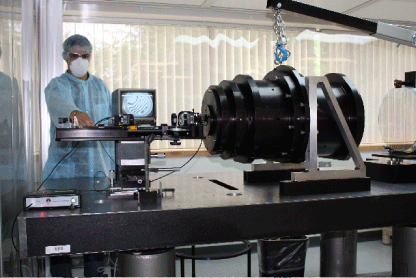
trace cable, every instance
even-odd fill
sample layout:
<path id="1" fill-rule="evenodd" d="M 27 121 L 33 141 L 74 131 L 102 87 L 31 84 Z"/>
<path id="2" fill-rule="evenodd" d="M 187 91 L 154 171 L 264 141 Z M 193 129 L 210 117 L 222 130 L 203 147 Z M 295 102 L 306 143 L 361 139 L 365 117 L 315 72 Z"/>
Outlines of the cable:
<path id="1" fill-rule="evenodd" d="M 97 189 L 96 187 L 96 183 L 98 183 L 98 181 L 96 181 L 96 174 L 99 173 L 103 173 L 106 179 L 107 178 L 109 180 L 110 180 L 106 175 L 104 171 L 97 171 L 96 173 L 95 171 L 93 185 L 96 192 L 105 191 L 106 191 L 111 187 L 109 186 L 108 188 L 104 189 Z"/>
<path id="2" fill-rule="evenodd" d="M 29 277 L 33 277 L 31 269 L 27 266 L 26 265 L 22 265 L 23 268 L 26 268 L 30 275 Z"/>
<path id="3" fill-rule="evenodd" d="M 40 191 L 39 190 L 42 186 L 50 177 L 58 165 L 70 154 L 74 151 L 76 147 L 79 143 L 80 142 L 76 142 L 76 143 L 70 152 L 67 153 L 54 167 L 50 173 L 47 177 L 40 185 L 36 191 Z M 103 121 L 114 118 L 112 117 L 106 117 L 100 120 L 96 123 L 94 124 L 96 125 Z M 104 150 L 107 154 L 113 161 L 115 163 L 114 161 L 108 153 L 102 144 L 102 142 L 100 142 L 103 147 Z"/>
<path id="4" fill-rule="evenodd" d="M 111 253 L 108 253 L 108 257 L 107 266 L 108 264 L 109 266 L 110 262 L 113 267 L 115 263 L 112 261 L 111 257 Z"/>
<path id="5" fill-rule="evenodd" d="M 176 171 L 171 171 L 173 172 L 169 172 L 169 173 L 162 176 L 156 179 L 150 181 L 151 183 L 155 181 L 159 180 L 168 176 L 174 173 Z"/>
<path id="6" fill-rule="evenodd" d="M 185 166 L 196 156 L 200 149 L 202 145 L 202 142 L 204 141 L 201 140 L 200 144 L 197 150 L 191 158 L 184 164 L 179 168 L 183 168 Z"/>
<path id="7" fill-rule="evenodd" d="M 113 159 L 107 151 L 102 142 L 103 141 L 99 141 L 105 152 L 107 154 L 114 164 L 116 164 L 115 160 Z"/>
<path id="8" fill-rule="evenodd" d="M 16 222 L 18 217 L 23 210 L 19 212 L 14 219 L 12 226 L 11 233 L 11 237 L 12 243 L 15 249 L 18 253 L 20 253 L 15 244 L 14 239 L 13 230 L 14 232 L 14 226 Z M 33 203 L 23 209 L 25 210 L 32 206 L 33 204 Z"/>
<path id="9" fill-rule="evenodd" d="M 114 277 L 116 277 L 117 266 L 118 262 L 118 255 L 115 261 L 114 268 Z"/>
<path id="10" fill-rule="evenodd" d="M 115 164 L 115 161 L 109 154 L 101 141 L 99 141 L 105 152 L 107 154 L 114 164 Z M 105 118 L 104 118 L 100 120 L 96 123 L 95 122 L 95 126 L 101 122 L 106 120 L 113 119 L 115 118 L 113 117 L 107 117 Z"/>
<path id="11" fill-rule="evenodd" d="M 39 190 L 42 186 L 50 177 L 59 164 L 70 154 L 73 152 L 79 143 L 80 142 L 76 142 L 71 151 L 68 152 L 54 167 L 51 171 L 50 173 L 40 185 L 36 191 L 40 191 Z"/>
<path id="12" fill-rule="evenodd" d="M 178 168 L 182 169 L 185 166 L 196 156 L 200 149 L 202 145 L 202 139 L 201 142 L 197 150 L 191 158 L 180 167 Z M 174 173 L 176 171 L 172 171 L 167 174 L 155 179 L 150 181 L 151 182 L 153 182 L 161 179 Z"/>
<path id="13" fill-rule="evenodd" d="M 108 117 L 104 118 L 100 120 L 96 123 L 95 122 L 95 126 L 103 121 L 111 119 L 113 119 L 113 117 Z"/>

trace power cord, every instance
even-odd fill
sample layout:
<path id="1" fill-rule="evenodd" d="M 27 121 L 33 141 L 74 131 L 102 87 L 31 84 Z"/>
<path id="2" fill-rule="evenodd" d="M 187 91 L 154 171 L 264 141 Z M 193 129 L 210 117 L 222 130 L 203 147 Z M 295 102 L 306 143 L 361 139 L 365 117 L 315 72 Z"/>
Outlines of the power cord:
<path id="1" fill-rule="evenodd" d="M 26 269 L 29 274 L 29 277 L 33 277 L 31 269 L 26 265 L 22 265 L 22 262 L 20 262 L 21 266 Z M 21 271 L 22 273 L 22 270 Z"/>
<path id="2" fill-rule="evenodd" d="M 98 183 L 97 178 L 97 173 L 103 173 L 105 178 L 109 180 L 110 180 L 106 175 L 104 171 L 97 171 L 96 173 L 95 171 L 93 185 L 96 192 L 98 192 L 107 191 L 110 187 L 110 186 L 104 189 L 97 189 L 96 187 L 96 183 Z"/>
<path id="3" fill-rule="evenodd" d="M 202 145 L 202 139 L 201 142 L 197 150 L 191 158 L 180 167 L 178 168 L 182 169 L 185 166 L 196 156 L 200 149 Z M 176 171 L 172 171 L 167 174 L 155 179 L 150 181 L 151 182 L 153 182 L 159 180 L 168 176 L 174 173 Z"/>
<path id="4" fill-rule="evenodd" d="M 106 120 L 114 119 L 114 117 L 106 117 L 102 119 L 95 123 L 95 126 L 100 123 Z"/>
<path id="5" fill-rule="evenodd" d="M 25 210 L 32 206 L 33 204 L 28 205 L 30 206 L 25 207 L 25 209 L 19 212 L 14 219 L 12 226 L 11 233 L 11 238 L 13 246 L 18 253 L 20 253 L 14 241 L 14 237 L 13 233 L 14 231 L 14 227 L 18 217 L 20 214 L 21 213 Z"/>
<path id="6" fill-rule="evenodd" d="M 112 161 L 115 165 L 115 161 L 110 155 L 107 151 L 102 142 L 100 141 L 99 141 L 104 150 L 107 155 Z M 100 122 L 107 120 L 114 119 L 114 117 L 107 117 L 105 118 L 104 118 L 100 120 L 96 123 L 95 124 L 96 127 Z"/>
<path id="7" fill-rule="evenodd" d="M 102 142 L 103 141 L 99 141 L 102 147 L 107 155 L 111 160 L 115 165 L 116 163 L 114 159 L 113 159 L 107 151 Z"/>
<path id="8" fill-rule="evenodd" d="M 73 152 L 79 143 L 80 142 L 76 142 L 71 151 L 68 152 L 54 167 L 51 171 L 50 173 L 40 185 L 36 191 L 40 191 L 39 190 L 43 185 L 50 177 L 59 164 L 69 155 Z M 111 119 L 113 119 L 113 117 L 106 117 L 100 120 L 96 123 L 94 124 L 96 125 L 103 121 Z M 102 142 L 100 142 L 104 150 L 109 157 L 114 161 L 108 153 L 102 144 Z"/>
<path id="9" fill-rule="evenodd" d="M 40 185 L 37 189 L 36 191 L 40 191 L 39 190 L 43 185 L 50 177 L 53 173 L 54 171 L 60 163 L 74 151 L 79 143 L 80 142 L 76 142 L 71 151 L 68 152 L 54 167 L 51 171 L 50 173 Z"/>

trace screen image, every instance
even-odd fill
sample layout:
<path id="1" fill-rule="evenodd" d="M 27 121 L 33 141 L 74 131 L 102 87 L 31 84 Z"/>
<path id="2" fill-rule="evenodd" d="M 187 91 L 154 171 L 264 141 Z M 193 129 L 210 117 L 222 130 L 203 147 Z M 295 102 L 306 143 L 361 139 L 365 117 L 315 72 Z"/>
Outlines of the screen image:
<path id="1" fill-rule="evenodd" d="M 124 114 L 132 114 L 136 117 L 153 117 L 154 113 L 153 109 L 154 105 L 153 94 L 146 92 L 130 92 L 122 94 L 122 109 Z"/>

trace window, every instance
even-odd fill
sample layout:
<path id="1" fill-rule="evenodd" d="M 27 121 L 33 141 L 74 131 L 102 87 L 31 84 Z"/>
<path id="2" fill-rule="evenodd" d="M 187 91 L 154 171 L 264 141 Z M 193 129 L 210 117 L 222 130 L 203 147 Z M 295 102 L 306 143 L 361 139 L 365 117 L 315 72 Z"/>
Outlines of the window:
<path id="1" fill-rule="evenodd" d="M 262 79 L 265 74 L 274 68 L 273 57 L 275 36 L 272 30 L 226 28 L 147 24 L 117 24 L 64 22 L 64 39 L 75 33 L 83 34 L 90 39 L 94 47 L 92 62 L 90 69 L 91 73 L 103 79 L 111 91 L 120 88 L 148 88 L 157 90 L 158 123 L 170 123 L 170 114 L 192 109 L 199 113 L 204 93 L 210 85 L 217 85 L 223 80 L 232 79 L 239 74 L 249 74 L 255 79 Z M 364 36 L 341 34 L 332 35 L 304 30 L 306 31 L 286 31 L 289 39 L 288 49 L 293 53 L 286 63 L 292 66 L 305 76 L 322 75 L 332 72 L 345 74 L 358 89 L 363 99 L 366 113 L 365 132 L 361 145 L 379 145 L 383 143 L 378 127 L 378 113 L 383 98 L 393 87 L 393 79 L 403 79 L 405 71 L 411 71 L 415 62 L 416 49 Z M 197 148 L 200 143 L 184 140 L 179 148 Z M 151 147 L 155 149 L 171 148 L 167 142 L 156 142 Z"/>

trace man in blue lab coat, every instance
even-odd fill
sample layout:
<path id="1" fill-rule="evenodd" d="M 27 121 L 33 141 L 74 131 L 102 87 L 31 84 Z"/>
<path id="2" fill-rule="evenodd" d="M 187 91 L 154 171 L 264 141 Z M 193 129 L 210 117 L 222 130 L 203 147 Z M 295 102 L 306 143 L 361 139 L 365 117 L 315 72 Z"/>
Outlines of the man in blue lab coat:
<path id="1" fill-rule="evenodd" d="M 77 34 L 67 38 L 63 44 L 63 57 L 68 66 L 68 70 L 60 76 L 53 79 L 45 89 L 45 97 L 51 120 L 50 136 L 51 142 L 48 151 L 48 158 L 43 173 L 43 180 L 50 178 L 61 178 L 94 177 L 95 173 L 102 172 L 107 175 L 114 166 L 111 162 L 110 154 L 114 154 L 113 142 L 61 142 L 55 141 L 56 133 L 60 118 L 69 118 L 71 122 L 76 122 L 83 126 L 91 126 L 104 118 L 111 116 L 110 101 L 110 93 L 106 84 L 100 79 L 92 75 L 87 71 L 91 60 L 92 46 L 86 37 Z M 103 254 L 84 255 L 84 275 L 91 277 L 101 276 L 103 274 L 104 258 Z M 70 258 L 69 256 L 51 257 L 51 276 L 72 276 Z"/>

